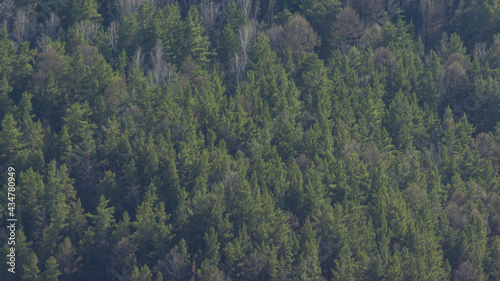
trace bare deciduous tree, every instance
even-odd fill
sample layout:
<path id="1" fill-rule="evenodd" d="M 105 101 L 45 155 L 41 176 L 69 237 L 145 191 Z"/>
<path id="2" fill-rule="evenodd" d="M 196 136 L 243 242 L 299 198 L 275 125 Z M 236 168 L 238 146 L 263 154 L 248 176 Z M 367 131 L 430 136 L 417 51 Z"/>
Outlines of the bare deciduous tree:
<path id="1" fill-rule="evenodd" d="M 455 270 L 454 275 L 454 280 L 459 281 L 476 281 L 482 280 L 482 279 L 478 271 L 470 262 L 466 261 L 461 263 L 458 269 Z"/>
<path id="2" fill-rule="evenodd" d="M 422 35 L 425 39 L 428 35 L 431 24 L 431 20 L 433 13 L 434 7 L 434 2 L 431 0 L 419 0 L 419 5 L 420 11 L 422 15 Z"/>
<path id="3" fill-rule="evenodd" d="M 137 250 L 136 246 L 130 242 L 127 238 L 122 238 L 114 248 L 111 256 L 109 265 L 107 266 L 107 270 L 108 274 L 115 280 L 124 280 L 126 276 L 127 269 L 127 265 L 126 260 L 129 256 Z"/>
<path id="4" fill-rule="evenodd" d="M 149 0 L 150 4 L 161 8 L 172 2 L 171 0 Z"/>
<path id="5" fill-rule="evenodd" d="M 265 31 L 266 35 L 269 39 L 269 43 L 272 50 L 276 51 L 278 54 L 282 54 L 284 51 L 286 47 L 285 36 L 285 31 L 282 25 L 275 25 Z"/>
<path id="6" fill-rule="evenodd" d="M 350 2 L 344 6 L 350 6 L 356 10 L 360 15 L 362 19 L 370 24 L 382 21 L 385 11 L 384 1 L 380 0 L 354 0 Z"/>
<path id="7" fill-rule="evenodd" d="M 145 0 L 114 0 L 114 5 L 116 13 L 116 18 L 120 20 L 122 20 L 130 14 L 136 13 L 139 9 L 141 5 Z"/>
<path id="8" fill-rule="evenodd" d="M 242 13 L 246 18 L 247 19 L 251 20 L 252 19 L 256 19 L 258 15 L 260 5 L 259 1 L 245 0 L 236 0 L 236 2 L 240 9 Z"/>
<path id="9" fill-rule="evenodd" d="M 219 17 L 221 16 L 223 12 L 221 3 L 215 3 L 214 1 L 206 0 L 202 0 L 198 6 L 200 16 L 202 19 L 202 23 L 205 28 L 205 30 L 209 31 L 212 30 Z"/>
<path id="10" fill-rule="evenodd" d="M 253 21 L 249 21 L 239 29 L 239 41 L 240 49 L 238 53 L 236 53 L 233 61 L 231 65 L 231 68 L 235 76 L 238 83 L 242 80 L 246 71 L 248 62 L 248 57 L 250 50 L 251 46 L 255 39 L 257 34 L 257 23 L 254 19 Z"/>
<path id="11" fill-rule="evenodd" d="M 56 258 L 59 265 L 62 270 L 61 274 L 70 280 L 72 275 L 79 270 L 80 264 L 82 257 L 77 255 L 76 248 L 72 244 L 69 238 L 66 238 L 60 249 L 58 254 Z"/>
<path id="12" fill-rule="evenodd" d="M 32 17 L 33 17 L 28 9 L 18 9 L 12 23 L 12 36 L 14 40 L 18 44 L 30 38 L 33 34 L 34 26 Z"/>
<path id="13" fill-rule="evenodd" d="M 189 280 L 190 270 L 190 266 L 189 261 L 185 260 L 187 259 L 177 249 L 173 249 L 161 260 L 159 260 L 155 268 L 157 270 L 163 274 L 163 276 L 167 277 L 167 280 L 180 281 L 185 280 Z"/>
<path id="14" fill-rule="evenodd" d="M 484 60 L 485 54 L 486 43 L 484 42 L 479 42 L 481 43 L 476 43 L 473 50 L 472 49 L 472 54 L 475 60 L 479 60 L 480 62 Z"/>
<path id="15" fill-rule="evenodd" d="M 245 258 L 243 262 L 243 266 L 244 270 L 242 274 L 246 280 L 259 280 L 261 276 L 261 272 L 262 272 L 266 264 L 266 261 L 262 254 L 255 252 Z"/>
<path id="16" fill-rule="evenodd" d="M 164 48 L 162 42 L 157 42 L 154 47 L 150 54 L 151 62 L 151 69 L 149 73 L 150 77 L 154 84 L 162 88 L 167 85 L 171 82 L 175 74 L 175 65 L 166 61 L 164 57 Z"/>
<path id="17" fill-rule="evenodd" d="M 12 10 L 14 6 L 14 1 L 12 0 L 5 0 L 1 3 L 0 4 L 0 21 L 5 21 L 12 16 Z"/>
<path id="18" fill-rule="evenodd" d="M 132 64 L 134 65 L 138 65 L 140 69 L 143 69 L 144 55 L 142 51 L 142 48 L 139 46 L 132 57 Z"/>
<path id="19" fill-rule="evenodd" d="M 84 21 L 79 22 L 80 30 L 82 33 L 84 38 L 87 42 L 88 44 L 93 45 L 94 43 L 95 37 L 97 36 L 99 29 L 100 25 L 98 23 L 94 22 Z"/>
<path id="20" fill-rule="evenodd" d="M 116 50 L 118 39 L 119 22 L 113 21 L 110 25 L 107 32 L 108 38 L 110 41 L 111 46 L 114 52 Z"/>
<path id="21" fill-rule="evenodd" d="M 47 19 L 40 25 L 40 37 L 42 38 L 46 37 L 50 37 L 53 39 L 55 39 L 60 27 L 60 20 L 56 13 L 52 12 L 51 13 Z"/>

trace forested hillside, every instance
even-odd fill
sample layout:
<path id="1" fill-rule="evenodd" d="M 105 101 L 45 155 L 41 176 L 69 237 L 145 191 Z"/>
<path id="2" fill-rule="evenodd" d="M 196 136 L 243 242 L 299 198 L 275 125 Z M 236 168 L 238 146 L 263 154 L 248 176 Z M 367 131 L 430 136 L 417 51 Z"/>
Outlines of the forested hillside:
<path id="1" fill-rule="evenodd" d="M 183 280 L 500 280 L 500 0 L 102 0 L 0 0 L 0 247 L 0 280 L 132 280 L 136 281 Z M 8 272 L 11 247 L 15 247 L 15 273 Z M 15 233 L 6 227 L 17 217 Z M 7 243 L 14 234 L 15 246 Z"/>

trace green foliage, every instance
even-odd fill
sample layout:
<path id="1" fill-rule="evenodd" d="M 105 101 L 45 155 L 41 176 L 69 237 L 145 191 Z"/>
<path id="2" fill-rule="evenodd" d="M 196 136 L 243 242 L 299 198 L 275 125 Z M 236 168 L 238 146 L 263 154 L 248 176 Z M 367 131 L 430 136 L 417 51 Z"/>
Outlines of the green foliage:
<path id="1" fill-rule="evenodd" d="M 417 103 L 414 95 L 406 95 L 399 91 L 390 105 L 388 109 L 387 122 L 388 131 L 394 140 L 397 148 L 405 148 L 408 146 L 413 146 L 413 143 L 425 137 L 423 113 Z"/>
<path id="2" fill-rule="evenodd" d="M 101 21 L 101 15 L 97 12 L 98 4 L 96 0 L 72 0 L 67 2 L 63 8 L 63 15 L 62 17 L 64 26 L 66 27 L 71 26 L 75 23 L 79 23 L 81 21 Z"/>
<path id="3" fill-rule="evenodd" d="M 341 3 L 336 0 L 324 0 L 320 1 L 306 0 L 301 3 L 300 9 L 302 14 L 306 16 L 307 19 L 316 29 L 321 31 L 322 38 L 327 39 L 327 37 L 330 33 L 332 27 L 331 26 L 337 15 L 340 10 Z"/>
<path id="4" fill-rule="evenodd" d="M 51 257 L 46 261 L 45 266 L 45 270 L 42 274 L 42 280 L 47 281 L 51 280 L 52 281 L 57 281 L 59 275 L 60 277 L 61 273 L 58 268 L 58 264 L 56 259 L 53 257 Z"/>
<path id="5" fill-rule="evenodd" d="M 50 1 L 6 1 L 0 20 L 10 24 L 0 31 L 0 181 L 0 225 L 5 228 L 15 199 L 16 235 L 16 275 L 8 274 L 6 280 L 474 280 L 499 280 L 500 276 L 500 175 L 500 110 L 500 33 L 499 1 L 371 1 L 303 0 L 211 2 L 147 1 L 78 0 Z M 6 271 L 10 244 L 1 249 L 1 271 Z"/>
<path id="6" fill-rule="evenodd" d="M 211 55 L 209 50 L 210 44 L 208 37 L 204 35 L 204 29 L 201 23 L 201 19 L 199 15 L 198 9 L 193 5 L 189 10 L 186 19 L 186 31 L 187 35 L 186 42 L 186 49 L 188 53 L 192 56 L 195 62 L 202 66 L 203 66 L 209 63 L 209 58 L 207 57 Z"/>

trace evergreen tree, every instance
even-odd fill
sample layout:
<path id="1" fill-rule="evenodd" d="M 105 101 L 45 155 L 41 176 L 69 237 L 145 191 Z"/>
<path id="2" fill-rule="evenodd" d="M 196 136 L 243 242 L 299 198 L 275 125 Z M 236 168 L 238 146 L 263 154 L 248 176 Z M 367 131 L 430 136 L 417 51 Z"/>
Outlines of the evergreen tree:
<path id="1" fill-rule="evenodd" d="M 3 118 L 2 125 L 2 129 L 0 133 L 0 156 L 3 163 L 8 162 L 6 163 L 11 164 L 15 161 L 18 151 L 24 147 L 24 144 L 21 140 L 22 133 L 19 130 L 17 121 L 14 118 L 12 114 L 8 114 Z"/>
<path id="2" fill-rule="evenodd" d="M 45 266 L 45 270 L 42 274 L 42 280 L 45 281 L 58 281 L 58 276 L 62 275 L 58 268 L 58 264 L 56 259 L 52 256 L 46 261 Z"/>
<path id="3" fill-rule="evenodd" d="M 204 35 L 204 29 L 201 23 L 201 18 L 200 20 L 198 9 L 193 4 L 189 10 L 185 21 L 186 27 L 187 38 L 186 39 L 186 50 L 193 58 L 199 65 L 203 66 L 209 63 L 209 58 L 207 57 L 211 55 L 209 50 L 210 44 L 208 37 Z"/>
<path id="4" fill-rule="evenodd" d="M 4 75 L 0 83 L 0 105 L 1 103 L 0 112 L 0 117 L 4 117 L 5 115 L 11 111 L 11 107 L 14 103 L 12 99 L 9 97 L 9 93 L 13 90 L 13 88 L 9 86 L 9 82 L 5 76 Z"/>
<path id="5" fill-rule="evenodd" d="M 37 265 L 38 263 L 38 259 L 35 253 L 32 252 L 27 258 L 26 262 L 27 263 L 22 265 L 23 269 L 23 273 L 21 279 L 22 280 L 35 280 L 35 281 L 39 280 L 40 276 L 39 277 L 40 271 Z"/>
<path id="6" fill-rule="evenodd" d="M 414 94 L 407 95 L 400 91 L 399 91 L 394 99 L 391 103 L 388 109 L 387 122 L 389 132 L 393 138 L 395 146 L 400 149 L 405 148 L 408 146 L 412 147 L 415 141 L 419 140 L 425 137 L 425 133 L 423 125 L 423 113 L 422 111 L 416 102 Z"/>
<path id="7" fill-rule="evenodd" d="M 132 239 L 138 247 L 138 257 L 147 261 L 154 261 L 159 257 L 170 244 L 172 236 L 172 226 L 166 223 L 170 216 L 165 213 L 165 207 L 164 202 L 158 202 L 155 184 L 150 184 L 146 191 L 143 201 L 137 208 L 136 213 L 136 219 L 132 224 L 135 230 Z M 151 251 L 154 247 L 156 251 Z M 149 237 L 152 233 L 153 237 Z"/>

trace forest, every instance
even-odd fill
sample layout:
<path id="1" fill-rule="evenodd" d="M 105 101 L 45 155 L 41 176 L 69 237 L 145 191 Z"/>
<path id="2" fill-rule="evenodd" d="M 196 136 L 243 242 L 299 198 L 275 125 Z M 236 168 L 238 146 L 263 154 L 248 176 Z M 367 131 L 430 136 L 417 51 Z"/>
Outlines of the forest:
<path id="1" fill-rule="evenodd" d="M 0 0 L 0 279 L 40 281 L 283 280 L 417 280 L 492 281 L 500 279 L 500 0 L 46 0 Z M 15 274 L 9 269 L 15 251 Z"/>

